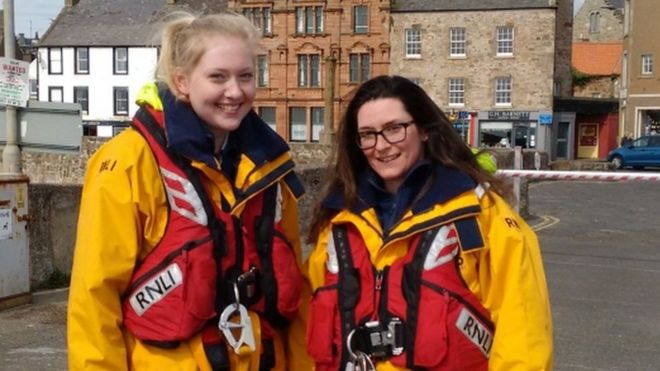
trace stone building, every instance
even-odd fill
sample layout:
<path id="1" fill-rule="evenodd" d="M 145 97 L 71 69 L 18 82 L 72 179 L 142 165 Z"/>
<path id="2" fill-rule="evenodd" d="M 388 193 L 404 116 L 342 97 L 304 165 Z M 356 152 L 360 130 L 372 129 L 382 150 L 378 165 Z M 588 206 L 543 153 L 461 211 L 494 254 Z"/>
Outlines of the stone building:
<path id="1" fill-rule="evenodd" d="M 621 67 L 621 59 L 623 46 L 621 42 L 612 42 L 608 43 L 596 42 L 573 42 L 572 65 L 575 70 L 574 75 L 573 95 L 577 97 L 606 98 L 619 98 Z"/>
<path id="2" fill-rule="evenodd" d="M 585 0 L 583 6 L 577 13 L 574 18 L 573 39 L 577 41 L 602 42 L 615 42 L 619 41 L 623 38 L 624 0 Z"/>
<path id="3" fill-rule="evenodd" d="M 337 125 L 342 107 L 359 84 L 370 77 L 388 73 L 390 56 L 389 35 L 390 0 L 335 0 L 298 2 L 276 1 L 229 0 L 227 8 L 246 15 L 263 33 L 264 52 L 258 59 L 257 94 L 255 105 L 257 112 L 289 142 L 318 142 L 326 121 Z M 333 110 L 326 111 L 331 104 Z"/>
<path id="4" fill-rule="evenodd" d="M 655 57 L 660 55 L 660 7 L 657 0 L 625 0 L 623 70 L 620 106 L 620 136 L 625 132 L 632 132 L 636 136 L 654 133 L 660 134 L 660 75 L 655 65 Z"/>
<path id="5" fill-rule="evenodd" d="M 397 0 L 392 9 L 392 48 L 390 64 L 391 73 L 403 75 L 419 83 L 449 116 L 466 141 L 473 146 L 502 147 L 521 146 L 527 148 L 537 148 L 548 152 L 552 151 L 553 113 L 553 98 L 571 95 L 570 66 L 572 1 L 537 0 L 483 1 L 476 0 L 448 1 Z"/>

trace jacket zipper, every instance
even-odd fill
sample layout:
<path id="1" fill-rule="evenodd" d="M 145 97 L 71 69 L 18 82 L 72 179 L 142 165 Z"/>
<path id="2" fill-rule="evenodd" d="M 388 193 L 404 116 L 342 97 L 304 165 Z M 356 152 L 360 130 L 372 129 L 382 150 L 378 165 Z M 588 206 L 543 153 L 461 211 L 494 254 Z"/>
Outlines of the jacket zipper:
<path id="1" fill-rule="evenodd" d="M 383 270 L 377 270 L 374 268 L 374 299 L 373 305 L 374 309 L 371 320 L 375 321 L 379 319 L 380 307 L 380 301 L 382 288 L 383 284 L 384 272 Z"/>
<path id="2" fill-rule="evenodd" d="M 126 296 L 143 283 L 153 276 L 154 274 L 163 269 L 173 260 L 180 255 L 185 251 L 190 251 L 200 246 L 204 243 L 209 241 L 213 238 L 210 235 L 205 238 L 189 241 L 182 246 L 171 252 L 158 264 L 148 271 L 130 285 L 126 292 Z"/>

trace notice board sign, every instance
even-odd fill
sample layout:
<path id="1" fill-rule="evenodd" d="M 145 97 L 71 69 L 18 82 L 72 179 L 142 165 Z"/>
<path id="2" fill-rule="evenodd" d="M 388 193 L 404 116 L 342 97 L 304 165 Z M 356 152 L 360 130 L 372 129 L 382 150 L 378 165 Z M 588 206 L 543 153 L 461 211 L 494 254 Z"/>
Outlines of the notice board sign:
<path id="1" fill-rule="evenodd" d="M 0 104 L 4 105 L 20 107 L 26 107 L 29 96 L 29 63 L 24 61 L 2 57 L 0 57 Z"/>

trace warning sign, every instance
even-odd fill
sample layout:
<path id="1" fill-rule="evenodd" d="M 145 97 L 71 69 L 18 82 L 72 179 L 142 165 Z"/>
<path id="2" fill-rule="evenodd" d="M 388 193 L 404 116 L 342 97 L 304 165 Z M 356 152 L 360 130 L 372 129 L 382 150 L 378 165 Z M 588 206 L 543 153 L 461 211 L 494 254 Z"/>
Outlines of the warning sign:
<path id="1" fill-rule="evenodd" d="M 0 57 L 0 104 L 12 106 L 26 107 L 29 96 L 29 63 L 24 61 L 8 58 Z"/>

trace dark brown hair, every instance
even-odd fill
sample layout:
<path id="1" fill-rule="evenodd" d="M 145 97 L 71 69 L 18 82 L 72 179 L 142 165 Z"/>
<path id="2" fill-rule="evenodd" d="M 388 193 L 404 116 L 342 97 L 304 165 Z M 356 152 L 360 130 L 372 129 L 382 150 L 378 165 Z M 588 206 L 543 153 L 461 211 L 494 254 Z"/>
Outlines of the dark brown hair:
<path id="1" fill-rule="evenodd" d="M 336 143 L 326 177 L 326 187 L 317 201 L 309 231 L 307 243 L 315 243 L 320 230 L 332 217 L 333 211 L 324 208 L 321 203 L 330 194 L 336 192 L 342 193 L 347 205 L 353 205 L 357 199 L 356 179 L 358 175 L 366 170 L 369 166 L 365 156 L 356 141 L 358 123 L 357 118 L 358 111 L 366 102 L 383 98 L 392 98 L 400 100 L 421 132 L 429 136 L 424 146 L 424 156 L 434 165 L 439 164 L 458 169 L 467 174 L 479 184 L 488 183 L 493 191 L 504 196 L 509 196 L 507 184 L 479 166 L 472 151 L 463 141 L 446 116 L 420 86 L 405 78 L 398 76 L 378 76 L 367 81 L 360 86 L 349 103 L 343 116 L 338 130 Z"/>

